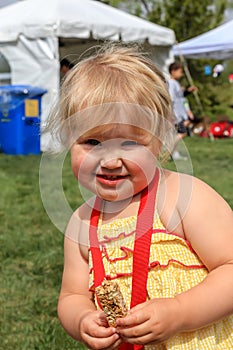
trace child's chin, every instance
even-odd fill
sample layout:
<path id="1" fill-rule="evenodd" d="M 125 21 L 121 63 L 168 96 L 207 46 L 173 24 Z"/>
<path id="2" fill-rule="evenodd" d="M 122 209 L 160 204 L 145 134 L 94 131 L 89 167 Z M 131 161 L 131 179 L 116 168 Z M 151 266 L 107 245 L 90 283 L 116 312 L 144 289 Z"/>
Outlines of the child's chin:
<path id="1" fill-rule="evenodd" d="M 110 202 L 116 202 L 131 201 L 133 195 L 125 193 L 112 192 L 112 193 L 105 194 L 101 193 L 97 193 L 97 195 L 101 197 L 104 200 Z"/>

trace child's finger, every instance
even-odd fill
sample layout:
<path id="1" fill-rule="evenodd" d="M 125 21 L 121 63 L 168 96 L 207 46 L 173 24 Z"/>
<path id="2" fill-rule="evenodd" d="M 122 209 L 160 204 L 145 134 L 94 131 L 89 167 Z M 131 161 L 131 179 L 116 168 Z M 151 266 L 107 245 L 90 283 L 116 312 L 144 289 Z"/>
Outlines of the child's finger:
<path id="1" fill-rule="evenodd" d="M 123 339 L 129 340 L 133 341 L 133 339 L 137 339 L 143 337 L 147 335 L 147 336 L 151 334 L 151 332 L 150 328 L 148 324 L 139 324 L 141 325 L 137 325 L 130 327 L 119 328 L 119 334 Z"/>
<path id="2" fill-rule="evenodd" d="M 148 302 L 144 302 L 144 303 L 139 304 L 135 306 L 131 309 L 129 311 L 129 315 L 134 313 L 135 312 L 144 308 L 146 303 Z"/>
<path id="3" fill-rule="evenodd" d="M 137 345 L 145 344 L 143 345 L 149 344 L 156 343 L 161 341 L 161 336 L 159 332 L 157 333 L 153 333 L 150 329 L 150 328 L 147 323 L 147 327 L 141 325 L 130 328 L 122 328 L 119 333 L 121 338 L 123 342 L 134 344 L 139 344 Z"/>
<path id="4" fill-rule="evenodd" d="M 98 336 L 98 337 L 87 335 L 85 336 L 84 341 L 86 345 L 90 348 L 97 349 L 112 349 L 117 348 L 117 344 L 119 344 L 121 343 L 120 336 L 117 334 L 115 333 L 108 337 L 99 337 L 99 333 Z"/>
<path id="5" fill-rule="evenodd" d="M 105 338 L 113 336 L 115 334 L 117 334 L 116 329 L 112 327 L 99 327 L 95 325 L 89 329 L 87 333 L 93 337 L 96 338 Z"/>
<path id="6" fill-rule="evenodd" d="M 101 312 L 99 315 L 99 320 L 98 318 L 99 324 L 100 326 L 109 327 L 108 324 L 106 316 L 104 312 Z"/>
<path id="7" fill-rule="evenodd" d="M 129 314 L 125 317 L 124 318 L 120 318 L 116 320 L 117 328 L 120 327 L 129 327 L 140 324 L 146 322 L 149 318 L 146 313 L 141 312 L 137 312 L 141 310 L 133 310 L 135 311 Z"/>

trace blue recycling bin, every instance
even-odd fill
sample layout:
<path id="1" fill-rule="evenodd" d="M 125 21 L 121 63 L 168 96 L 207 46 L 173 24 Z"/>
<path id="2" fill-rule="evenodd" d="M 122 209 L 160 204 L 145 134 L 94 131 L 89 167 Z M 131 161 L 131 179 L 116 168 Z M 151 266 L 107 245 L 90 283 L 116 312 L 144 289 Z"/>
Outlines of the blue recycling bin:
<path id="1" fill-rule="evenodd" d="M 40 154 L 40 128 L 41 106 L 41 97 L 48 91 L 38 87 L 36 87 L 25 85 L 4 85 L 0 87 L 0 148 L 2 152 L 6 154 L 17 155 Z"/>

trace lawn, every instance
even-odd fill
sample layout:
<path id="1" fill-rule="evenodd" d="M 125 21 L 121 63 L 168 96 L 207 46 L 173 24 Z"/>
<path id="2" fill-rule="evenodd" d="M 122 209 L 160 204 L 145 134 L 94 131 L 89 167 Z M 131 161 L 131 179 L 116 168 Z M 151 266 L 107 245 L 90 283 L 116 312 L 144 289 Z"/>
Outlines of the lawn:
<path id="1" fill-rule="evenodd" d="M 52 350 L 65 349 L 69 350 L 82 349 L 82 345 L 72 340 L 62 329 L 57 318 L 56 307 L 61 280 L 63 260 L 63 234 L 52 224 L 43 207 L 40 195 L 38 175 L 41 156 L 9 156 L 0 154 L 0 183 L 1 189 L 0 208 L 1 230 L 0 228 L 1 260 L 0 301 L 1 307 L 1 348 L 9 350 Z M 212 143 L 211 140 L 194 137 L 184 140 L 191 156 L 194 175 L 204 180 L 218 191 L 228 202 L 233 209 L 233 193 L 232 189 L 233 177 L 233 165 L 232 158 L 233 140 L 216 140 Z M 72 208 L 77 207 L 82 201 L 77 185 L 70 171 L 69 156 L 66 157 L 63 168 L 63 186 L 66 197 Z M 173 169 L 175 165 L 169 160 L 166 166 Z M 51 169 L 50 178 L 56 177 Z"/>

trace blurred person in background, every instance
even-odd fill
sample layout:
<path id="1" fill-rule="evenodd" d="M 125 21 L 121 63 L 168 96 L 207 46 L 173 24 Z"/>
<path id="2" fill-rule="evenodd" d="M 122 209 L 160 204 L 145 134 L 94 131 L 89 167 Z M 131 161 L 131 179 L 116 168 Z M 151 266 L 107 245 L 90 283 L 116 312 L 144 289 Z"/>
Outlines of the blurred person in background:
<path id="1" fill-rule="evenodd" d="M 63 58 L 60 62 L 60 70 L 61 76 L 65 76 L 69 70 L 73 68 L 74 66 L 74 64 L 70 62 L 67 58 Z"/>
<path id="2" fill-rule="evenodd" d="M 194 86 L 190 86 L 186 89 L 182 88 L 179 82 L 183 75 L 183 67 L 182 63 L 178 62 L 173 62 L 169 67 L 170 78 L 168 81 L 169 92 L 171 97 L 173 107 L 174 117 L 174 122 L 177 132 L 177 139 L 176 146 L 180 140 L 188 135 L 188 128 L 190 121 L 194 118 L 193 114 L 190 109 L 188 114 L 185 105 L 185 97 L 192 92 L 198 89 Z M 174 160 L 185 159 L 182 155 L 178 152 L 177 147 L 175 147 L 172 153 L 172 157 Z"/>

